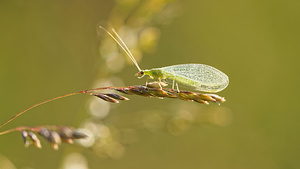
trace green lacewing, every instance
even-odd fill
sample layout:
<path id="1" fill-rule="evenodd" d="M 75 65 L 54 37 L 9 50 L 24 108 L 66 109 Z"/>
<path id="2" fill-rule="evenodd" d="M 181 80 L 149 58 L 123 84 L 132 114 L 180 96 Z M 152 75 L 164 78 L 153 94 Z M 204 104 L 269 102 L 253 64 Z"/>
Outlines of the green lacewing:
<path id="1" fill-rule="evenodd" d="M 155 68 L 143 70 L 140 67 L 125 43 L 124 42 L 114 29 L 112 29 L 112 33 L 100 26 L 100 28 L 104 30 L 120 47 L 132 61 L 135 65 L 139 71 L 137 74 L 140 79 L 146 75 L 153 79 L 157 79 L 160 81 L 163 79 L 169 79 L 173 80 L 173 89 L 175 82 L 183 85 L 195 90 L 206 92 L 214 93 L 219 92 L 226 88 L 229 83 L 229 79 L 227 75 L 219 70 L 211 66 L 203 64 L 183 64 L 168 66 L 160 68 Z"/>

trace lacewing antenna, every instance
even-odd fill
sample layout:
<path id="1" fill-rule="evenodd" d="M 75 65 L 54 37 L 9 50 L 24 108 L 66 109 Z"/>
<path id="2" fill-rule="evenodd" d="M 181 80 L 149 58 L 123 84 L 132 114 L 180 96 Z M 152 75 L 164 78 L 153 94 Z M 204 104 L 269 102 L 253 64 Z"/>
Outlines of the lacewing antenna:
<path id="1" fill-rule="evenodd" d="M 103 27 L 101 26 L 98 27 L 103 30 L 115 41 L 126 54 L 131 60 L 135 65 L 139 71 L 140 72 L 141 70 L 137 62 L 134 57 L 130 51 L 127 46 L 118 34 L 112 27 L 112 30 L 113 34 L 111 33 Z"/>

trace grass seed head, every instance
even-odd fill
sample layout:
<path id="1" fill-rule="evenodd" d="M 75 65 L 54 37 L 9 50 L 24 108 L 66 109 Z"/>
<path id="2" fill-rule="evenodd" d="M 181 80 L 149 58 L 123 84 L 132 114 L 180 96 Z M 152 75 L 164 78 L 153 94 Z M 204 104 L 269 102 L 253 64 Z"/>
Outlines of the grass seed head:
<path id="1" fill-rule="evenodd" d="M 84 133 L 77 130 L 74 130 L 72 136 L 73 139 L 82 139 L 87 137 L 89 136 Z"/>
<path id="2" fill-rule="evenodd" d="M 42 148 L 42 147 L 41 143 L 39 139 L 36 135 L 36 134 L 32 132 L 28 132 L 28 136 L 30 137 L 32 141 L 34 146 L 40 149 Z"/>
<path id="3" fill-rule="evenodd" d="M 21 133 L 24 143 L 24 145 L 26 148 L 29 147 L 30 143 L 28 139 L 28 132 L 24 130 L 22 130 Z"/>

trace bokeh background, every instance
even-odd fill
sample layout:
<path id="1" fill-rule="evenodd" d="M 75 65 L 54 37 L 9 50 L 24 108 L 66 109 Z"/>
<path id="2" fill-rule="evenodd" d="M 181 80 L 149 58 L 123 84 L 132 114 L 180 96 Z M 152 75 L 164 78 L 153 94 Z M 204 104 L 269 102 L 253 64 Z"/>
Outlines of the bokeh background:
<path id="1" fill-rule="evenodd" d="M 127 57 L 122 53 L 111 39 L 97 27 L 101 25 L 116 28 L 133 53 L 142 68 L 160 67 L 183 63 L 204 63 L 215 67 L 226 73 L 230 79 L 229 87 L 218 94 L 225 97 L 227 101 L 219 106 L 215 104 L 206 105 L 178 100 L 146 98 L 129 95 L 130 101 L 114 105 L 88 96 L 80 95 L 49 103 L 26 113 L 0 130 L 26 125 L 66 125 L 84 129 L 90 134 L 90 138 L 73 145 L 62 145 L 58 151 L 54 151 L 46 141 L 42 141 L 43 149 L 38 149 L 33 146 L 25 149 L 20 134 L 16 132 L 0 136 L 0 168 L 46 169 L 128 168 L 132 169 L 163 168 L 249 169 L 300 168 L 300 150 L 299 77 L 300 1 L 286 0 L 236 0 L 220 1 L 197 0 L 191 1 L 169 0 L 156 0 L 76 1 L 2 0 L 0 4 L 0 124 L 17 113 L 34 104 L 56 96 L 95 87 L 136 85 L 145 83 L 145 79 L 138 79 L 133 75 L 138 71 Z"/>

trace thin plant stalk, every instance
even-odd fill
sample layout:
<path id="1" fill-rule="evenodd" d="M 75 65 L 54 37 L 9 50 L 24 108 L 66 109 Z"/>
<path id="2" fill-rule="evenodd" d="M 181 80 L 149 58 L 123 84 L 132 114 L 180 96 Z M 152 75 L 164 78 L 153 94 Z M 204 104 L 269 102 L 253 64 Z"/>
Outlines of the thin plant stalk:
<path id="1" fill-rule="evenodd" d="M 79 94 L 85 94 L 85 93 L 97 90 L 100 90 L 110 88 L 108 87 L 101 87 L 103 88 L 98 88 L 86 90 L 81 91 L 67 94 L 52 98 L 36 104 L 31 106 L 15 115 L 8 120 L 2 124 L 0 125 L 0 129 L 1 128 L 15 119 L 26 112 L 34 108 L 46 103 L 63 98 Z M 14 130 L 7 130 L 9 131 L 1 132 L 0 131 L 0 135 L 2 135 L 8 133 L 12 131 L 16 131 Z"/>
<path id="2" fill-rule="evenodd" d="M 47 100 L 44 101 L 36 104 L 22 111 L 11 118 L 2 124 L 0 125 L 0 129 L 1 128 L 12 121 L 19 116 L 32 109 L 43 104 L 59 99 L 66 97 L 71 96 L 78 94 L 85 93 L 85 91 L 79 91 L 81 92 L 76 92 L 60 96 Z M 1 132 L 0 135 L 2 135 Z"/>

